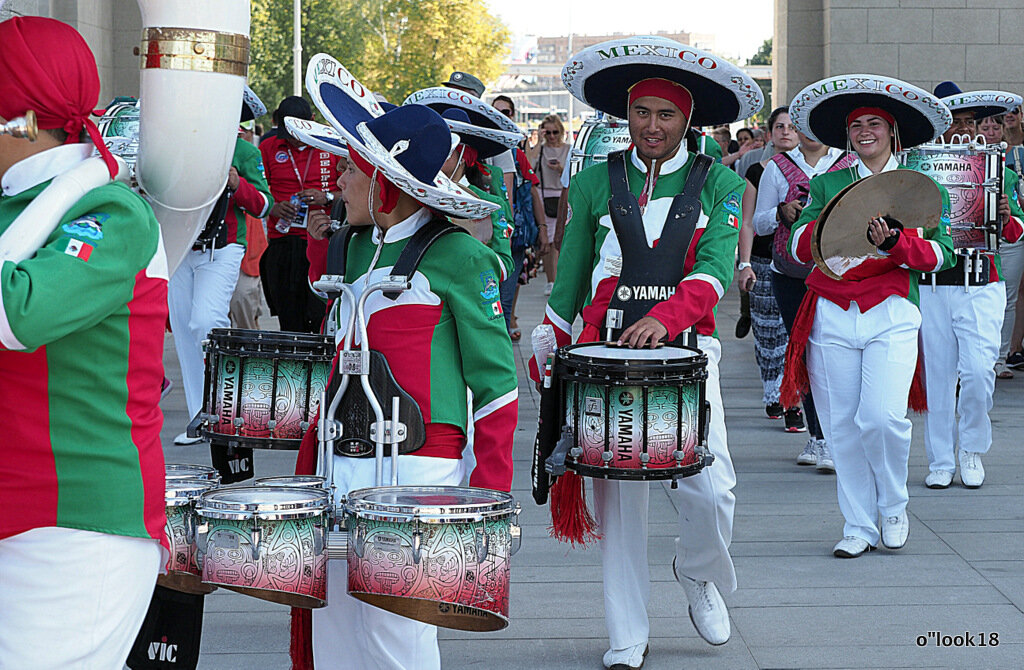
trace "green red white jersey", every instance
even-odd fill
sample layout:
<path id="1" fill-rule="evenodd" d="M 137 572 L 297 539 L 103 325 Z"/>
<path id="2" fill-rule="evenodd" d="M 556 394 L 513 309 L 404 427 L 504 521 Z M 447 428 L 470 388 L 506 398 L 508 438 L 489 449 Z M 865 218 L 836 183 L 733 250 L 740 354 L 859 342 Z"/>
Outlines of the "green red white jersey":
<path id="1" fill-rule="evenodd" d="M 616 286 L 622 262 L 620 246 L 608 212 L 608 203 L 611 193 L 607 164 L 601 163 L 583 170 L 573 177 L 569 188 L 567 217 L 556 281 L 547 304 L 544 322 L 554 326 L 558 347 L 571 343 L 571 326 L 578 314 L 582 316 L 585 328 L 603 332 L 606 312 Z M 716 335 L 715 309 L 732 280 L 735 252 L 741 220 L 740 204 L 745 186 L 744 180 L 721 164 L 713 164 L 699 197 L 701 212 L 689 249 L 679 259 L 685 275 L 673 294 L 655 305 L 648 313 L 666 327 L 670 341 L 694 324 L 699 334 Z M 681 146 L 677 155 L 662 164 L 652 189 L 647 188 L 647 169 L 632 148 L 626 163 L 630 191 L 639 197 L 647 240 L 652 247 L 657 244 L 673 199 L 682 190 L 695 158 Z"/>
<path id="2" fill-rule="evenodd" d="M 165 325 L 167 317 L 167 265 L 158 225 L 149 204 L 123 184 L 112 183 L 90 191 L 64 215 L 41 249 L 22 263 L 7 261 L 0 264 L 0 406 L 5 407 L 3 447 L 0 451 L 0 539 L 36 528 L 56 526 L 165 541 L 164 462 L 160 439 L 163 418 L 159 406 Z M 14 164 L 4 176 L 0 212 L 1 234 L 54 178 L 90 155 L 92 145 L 74 144 L 51 149 Z"/>
<path id="3" fill-rule="evenodd" d="M 264 174 L 264 167 L 260 150 L 251 143 L 238 136 L 231 165 L 237 170 L 239 177 L 239 184 L 232 197 L 225 218 L 228 236 L 227 242 L 247 245 L 246 213 L 260 219 L 267 215 L 274 202 Z"/>
<path id="4" fill-rule="evenodd" d="M 497 256 L 500 262 L 501 275 L 499 279 L 503 280 L 513 272 L 513 263 L 511 253 L 511 238 L 513 230 L 513 216 L 508 200 L 501 195 L 487 192 L 467 182 L 461 184 L 478 198 L 500 205 L 499 209 L 490 214 L 490 219 L 492 226 L 492 235 L 487 245 Z"/>
<path id="5" fill-rule="evenodd" d="M 818 267 L 814 267 L 805 282 L 809 289 L 846 310 L 854 300 L 862 314 L 892 295 L 903 297 L 919 306 L 918 272 L 937 272 L 952 267 L 955 261 L 952 242 L 949 232 L 950 206 L 948 191 L 939 184 L 942 196 L 941 223 L 933 228 L 916 228 L 913 221 L 903 221 L 904 228 L 896 245 L 880 258 L 869 258 L 847 271 L 842 280 L 833 279 L 825 275 Z M 859 161 L 849 168 L 819 175 L 810 179 L 808 200 L 799 218 L 793 225 L 789 245 L 790 254 L 800 263 L 812 262 L 810 242 L 813 228 L 822 209 L 841 190 L 858 179 L 870 176 L 870 171 Z M 908 169 L 891 157 L 883 171 L 895 169 Z"/>
<path id="6" fill-rule="evenodd" d="M 1002 237 L 1006 242 L 1014 243 L 1024 237 L 1024 211 L 1021 207 L 1017 188 L 1020 178 L 1014 171 L 1008 168 L 1004 168 L 1003 192 L 1007 197 L 1011 212 L 1011 216 L 1002 229 Z M 990 283 L 1003 280 L 1000 255 L 996 253 L 989 256 L 991 265 L 990 270 Z"/>
<path id="7" fill-rule="evenodd" d="M 430 247 L 410 280 L 413 287 L 392 301 L 378 292 L 367 299 L 366 312 L 369 346 L 385 356 L 398 384 L 415 399 L 422 413 L 426 429 L 426 443 L 414 455 L 461 459 L 468 421 L 474 424 L 474 450 L 477 461 L 469 485 L 509 492 L 512 481 L 512 443 L 518 416 L 518 385 L 512 349 L 501 310 L 499 290 L 500 267 L 496 254 L 470 235 L 458 232 L 443 236 Z M 408 219 L 388 229 L 378 257 L 379 228 L 363 227 L 351 237 L 347 256 L 345 280 L 358 298 L 368 285 L 387 277 L 414 233 L 431 219 L 430 210 L 422 209 Z M 341 324 L 347 323 L 348 301 L 341 301 Z M 472 417 L 468 416 L 467 387 L 472 393 Z"/>

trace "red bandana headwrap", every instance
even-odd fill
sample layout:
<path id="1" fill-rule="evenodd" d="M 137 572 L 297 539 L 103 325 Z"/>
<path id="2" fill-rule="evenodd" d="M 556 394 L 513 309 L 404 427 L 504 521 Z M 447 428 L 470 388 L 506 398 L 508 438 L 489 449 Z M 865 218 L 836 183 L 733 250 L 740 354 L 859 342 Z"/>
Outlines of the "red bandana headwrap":
<path id="1" fill-rule="evenodd" d="M 686 88 L 681 85 L 662 78 L 650 78 L 634 84 L 629 90 L 629 105 L 639 98 L 647 96 L 654 96 L 669 101 L 680 109 L 686 117 L 690 120 L 693 104 L 692 94 Z"/>
<path id="2" fill-rule="evenodd" d="M 866 115 L 875 115 L 887 121 L 891 127 L 895 127 L 896 123 L 895 118 L 888 112 L 882 108 L 874 107 L 859 107 L 850 112 L 846 120 L 847 128 L 854 121 L 859 118 Z"/>
<path id="3" fill-rule="evenodd" d="M 0 77 L 0 115 L 8 120 L 22 115 L 29 110 L 35 110 L 39 129 L 62 129 L 68 133 L 67 144 L 78 142 L 83 127 L 100 152 L 113 178 L 117 175 L 117 163 L 104 144 L 98 129 L 88 115 L 103 113 L 93 109 L 98 100 L 100 84 L 96 63 L 92 53 L 82 37 L 74 28 L 57 20 L 41 17 L 15 17 L 0 23 L 0 66 L 4 70 Z"/>
<path id="4" fill-rule="evenodd" d="M 353 162 L 357 168 L 372 180 L 375 170 L 377 174 L 377 183 L 379 187 L 381 206 L 378 211 L 384 214 L 389 214 L 397 204 L 401 192 L 399 188 L 387 179 L 382 172 L 374 169 L 376 168 L 350 146 L 349 151 L 349 160 Z"/>

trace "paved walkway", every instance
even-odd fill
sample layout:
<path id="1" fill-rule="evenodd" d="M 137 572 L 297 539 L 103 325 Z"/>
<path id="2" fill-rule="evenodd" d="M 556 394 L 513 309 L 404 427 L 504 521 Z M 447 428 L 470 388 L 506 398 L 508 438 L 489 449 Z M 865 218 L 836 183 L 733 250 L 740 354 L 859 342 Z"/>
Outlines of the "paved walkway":
<path id="1" fill-rule="evenodd" d="M 673 580 L 670 566 L 677 515 L 665 484 L 654 483 L 650 506 L 651 652 L 645 667 L 654 670 L 686 668 L 1021 668 L 1024 664 L 1024 470 L 1022 466 L 1024 377 L 998 382 L 992 418 L 996 443 L 985 462 L 988 477 L 983 488 L 971 492 L 957 484 L 944 491 L 927 490 L 922 483 L 927 471 L 920 420 L 916 418 L 910 466 L 910 540 L 901 552 L 878 551 L 855 560 L 836 560 L 830 553 L 842 530 L 833 477 L 794 463 L 806 436 L 785 434 L 780 421 L 765 419 L 751 337 L 737 341 L 732 335 L 738 311 L 736 287 L 731 288 L 720 310 L 724 350 L 721 374 L 730 446 L 738 476 L 733 553 L 740 589 L 726 596 L 734 631 L 728 644 L 714 649 L 698 637 L 687 616 L 684 592 Z M 512 561 L 511 626 L 496 633 L 440 632 L 444 668 L 599 670 L 606 646 L 599 549 L 572 550 L 547 537 L 548 509 L 535 506 L 530 495 L 529 474 L 538 398 L 523 376 L 530 331 L 543 312 L 542 281 L 535 281 L 523 290 L 518 309 L 524 337 L 516 351 L 520 372 L 520 420 L 515 442 L 515 495 L 523 504 L 524 545 Z M 221 590 L 208 597 L 200 668 L 211 670 L 288 668 L 288 614 L 286 608 Z M 208 446 L 176 447 L 171 442 L 187 421 L 173 346 L 169 338 L 165 363 L 177 386 L 163 403 L 166 419 L 163 435 L 168 462 L 210 463 Z M 255 454 L 257 476 L 292 473 L 294 453 L 262 451 Z M 961 636 L 972 635 L 975 647 L 940 646 L 943 636 Z M 998 637 L 998 646 L 979 646 L 992 635 Z"/>

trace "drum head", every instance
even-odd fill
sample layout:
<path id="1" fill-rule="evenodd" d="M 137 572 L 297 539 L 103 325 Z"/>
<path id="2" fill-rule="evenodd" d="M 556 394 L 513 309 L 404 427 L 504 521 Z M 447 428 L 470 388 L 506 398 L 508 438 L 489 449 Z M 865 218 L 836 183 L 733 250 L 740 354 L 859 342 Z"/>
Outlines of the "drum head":
<path id="1" fill-rule="evenodd" d="M 271 358 L 305 358 L 330 361 L 333 357 L 335 349 L 333 337 L 325 335 L 279 331 L 270 331 L 222 328 L 211 329 L 208 338 L 211 349 L 233 353 L 244 352 L 254 354 L 259 353 Z"/>
<path id="2" fill-rule="evenodd" d="M 254 518 L 272 520 L 282 520 L 308 517 L 327 511 L 329 507 L 329 492 L 305 488 L 260 486 L 261 487 L 232 487 L 208 492 L 200 496 L 196 509 L 201 516 L 222 519 L 241 519 Z"/>
<path id="3" fill-rule="evenodd" d="M 514 497 L 507 493 L 485 489 L 441 486 L 398 486 L 365 488 L 351 492 L 347 498 L 347 511 L 354 516 L 384 521 L 397 520 L 411 520 L 412 515 L 426 523 L 448 523 L 470 521 L 506 516 L 513 513 L 515 505 Z"/>
<path id="4" fill-rule="evenodd" d="M 326 488 L 326 477 L 311 475 L 294 475 L 292 476 L 282 476 L 262 478 L 258 479 L 253 482 L 253 486 L 260 487 L 280 487 L 303 488 L 318 488 L 322 489 Z"/>
<path id="5" fill-rule="evenodd" d="M 165 480 L 190 479 L 206 479 L 220 483 L 222 477 L 216 469 L 208 466 L 189 464 L 171 464 L 169 463 L 165 465 Z"/>
<path id="6" fill-rule="evenodd" d="M 845 274 L 865 261 L 883 256 L 867 238 L 868 221 L 879 214 L 892 216 L 900 221 L 908 228 L 935 228 L 941 221 L 942 199 L 940 188 L 930 177 L 912 170 L 893 170 L 888 172 L 879 173 L 855 182 L 836 195 L 827 205 L 812 234 L 811 245 L 816 264 L 827 276 L 840 280 Z"/>
<path id="7" fill-rule="evenodd" d="M 654 349 L 644 348 L 631 348 L 605 345 L 605 343 L 586 343 L 569 346 L 563 349 L 565 358 L 578 357 L 593 361 L 602 361 L 610 363 L 621 363 L 625 361 L 649 361 L 657 363 L 686 363 L 704 355 L 698 350 L 677 345 L 666 345 Z"/>

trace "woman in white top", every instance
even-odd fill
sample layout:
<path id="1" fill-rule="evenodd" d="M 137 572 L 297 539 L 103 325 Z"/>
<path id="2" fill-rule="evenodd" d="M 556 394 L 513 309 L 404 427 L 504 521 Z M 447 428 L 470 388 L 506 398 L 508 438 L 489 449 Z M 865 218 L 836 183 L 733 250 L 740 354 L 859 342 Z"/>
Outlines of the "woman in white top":
<path id="1" fill-rule="evenodd" d="M 549 295 L 556 277 L 556 270 L 558 259 L 558 251 L 553 243 L 555 230 L 559 197 L 562 191 L 561 180 L 562 173 L 567 162 L 570 146 L 565 141 L 565 128 L 560 118 L 555 114 L 549 114 L 542 122 L 540 128 L 543 138 L 534 161 L 534 169 L 540 178 L 541 192 L 544 204 L 545 221 L 538 221 L 539 235 L 544 236 L 548 243 L 547 252 L 542 255 L 544 270 L 547 280 L 545 295 Z"/>
<path id="2" fill-rule="evenodd" d="M 799 146 L 775 155 L 767 162 L 759 184 L 753 225 L 756 235 L 773 236 L 770 283 L 787 332 L 791 331 L 798 309 L 806 291 L 804 281 L 811 268 L 796 263 L 786 251 L 790 227 L 798 219 L 806 200 L 810 178 L 827 171 L 845 166 L 854 160 L 843 151 L 812 140 L 797 130 Z M 834 472 L 834 464 L 817 415 L 812 395 L 809 390 L 802 400 L 810 438 L 796 460 L 799 465 L 815 465 L 819 471 Z"/>

